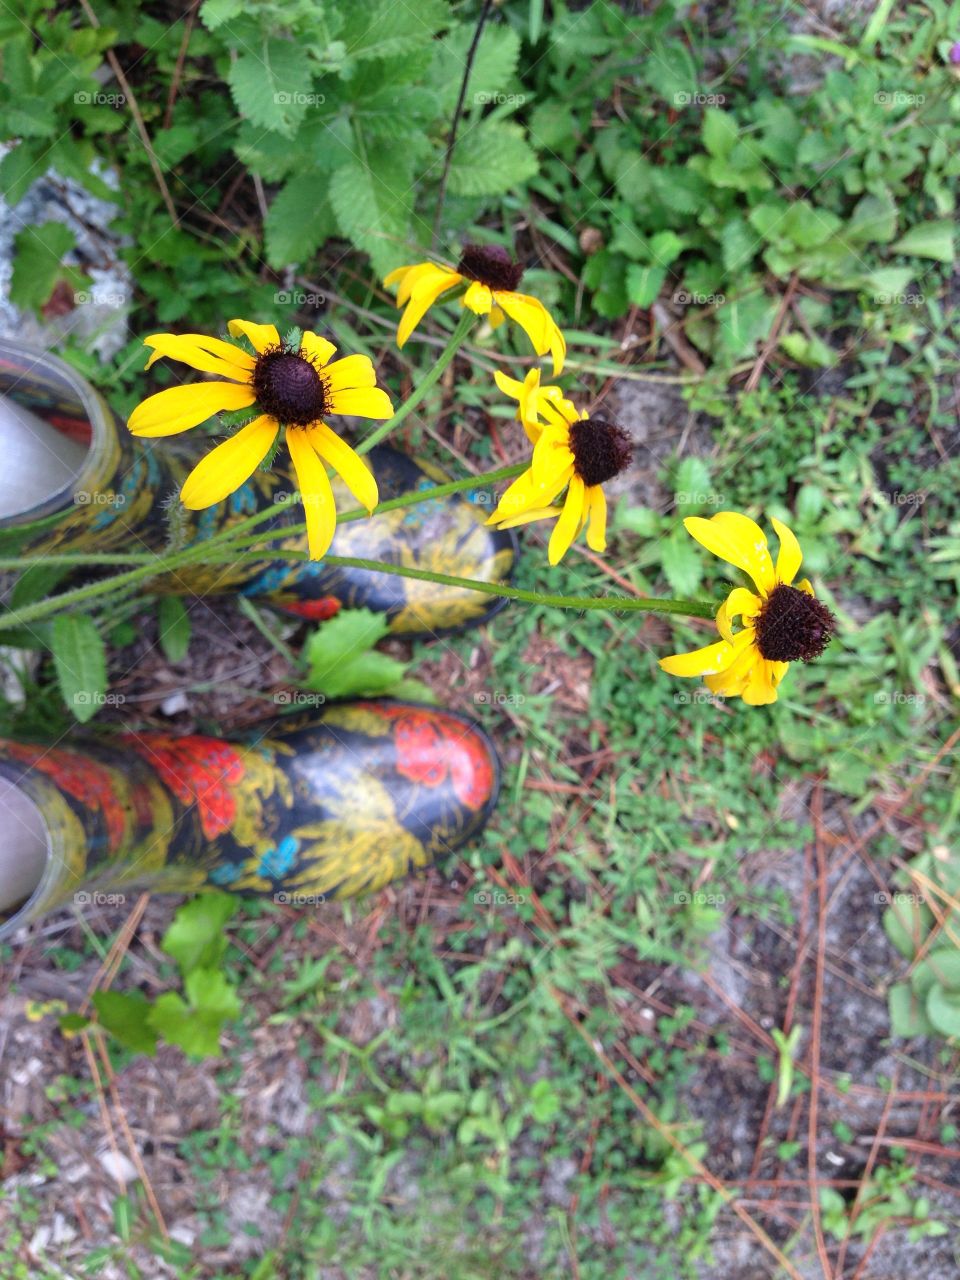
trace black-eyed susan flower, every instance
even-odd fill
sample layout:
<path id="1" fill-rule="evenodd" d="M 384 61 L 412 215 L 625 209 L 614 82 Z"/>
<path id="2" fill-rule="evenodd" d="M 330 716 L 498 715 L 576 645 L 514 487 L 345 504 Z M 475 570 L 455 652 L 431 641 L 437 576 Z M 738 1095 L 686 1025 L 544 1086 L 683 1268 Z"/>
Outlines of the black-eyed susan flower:
<path id="1" fill-rule="evenodd" d="M 201 371 L 220 375 L 228 380 L 173 387 L 152 395 L 134 409 L 127 424 L 133 434 L 145 437 L 169 436 L 191 429 L 221 411 L 255 408 L 258 415 L 206 455 L 189 474 L 179 495 L 187 509 L 200 510 L 216 504 L 245 483 L 270 452 L 282 427 L 303 500 L 310 557 L 319 560 L 330 547 L 336 523 L 336 510 L 325 464 L 330 464 L 359 503 L 371 512 L 379 501 L 375 478 L 359 455 L 324 422 L 329 414 L 345 414 L 384 420 L 394 415 L 389 396 L 376 386 L 375 370 L 367 355 L 351 355 L 333 361 L 337 347 L 312 332 L 304 332 L 298 347 L 283 344 L 275 326 L 231 319 L 228 327 L 231 336 L 248 338 L 255 355 L 230 342 L 197 334 L 158 334 L 143 340 L 152 350 L 146 369 L 161 357 L 173 358 Z"/>
<path id="2" fill-rule="evenodd" d="M 401 349 L 428 309 L 444 293 L 458 286 L 466 285 L 460 304 L 478 315 L 488 316 L 491 327 L 498 327 L 508 316 L 525 331 L 538 355 L 552 354 L 554 375 L 561 373 L 566 352 L 566 344 L 562 333 L 543 303 L 536 298 L 516 291 L 524 272 L 522 265 L 514 261 L 503 247 L 466 244 L 455 270 L 429 262 L 397 268 L 385 277 L 387 286 L 398 284 L 397 305 L 406 308 L 398 326 L 397 343 Z"/>
<path id="3" fill-rule="evenodd" d="M 823 652 L 835 631 L 835 620 L 829 609 L 816 599 L 808 578 L 793 584 L 803 559 L 796 536 L 785 524 L 772 517 L 772 523 L 780 542 L 775 566 L 762 528 L 750 518 L 737 512 L 719 512 L 710 518 L 690 517 L 683 521 L 687 532 L 710 551 L 749 575 L 757 592 L 741 586 L 733 588 L 717 612 L 716 621 L 721 640 L 698 650 L 661 659 L 660 666 L 669 674 L 684 677 L 703 677 L 710 691 L 724 697 L 740 697 L 751 706 L 771 703 L 777 700 L 778 688 L 791 662 L 816 660 Z M 740 618 L 740 630 L 734 631 L 734 620 Z"/>
<path id="4" fill-rule="evenodd" d="M 487 523 L 506 529 L 546 518 L 556 520 L 548 545 L 548 563 L 557 565 L 578 535 L 586 526 L 588 547 L 600 553 L 606 549 L 607 504 L 602 486 L 630 464 L 633 446 L 628 435 L 620 427 L 580 412 L 559 387 L 539 385 L 539 370 L 532 370 L 522 384 L 499 374 L 495 375 L 501 390 L 518 400 L 520 418 L 534 447 L 530 467 L 508 487 Z M 561 506 L 553 503 L 566 488 L 566 496 Z"/>

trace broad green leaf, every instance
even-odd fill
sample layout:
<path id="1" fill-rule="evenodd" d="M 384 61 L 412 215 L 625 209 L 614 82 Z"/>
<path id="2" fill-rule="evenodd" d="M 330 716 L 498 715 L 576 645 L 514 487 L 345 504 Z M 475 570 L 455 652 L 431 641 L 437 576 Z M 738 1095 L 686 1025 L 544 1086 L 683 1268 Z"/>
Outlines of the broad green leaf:
<path id="1" fill-rule="evenodd" d="M 9 299 L 19 308 L 36 312 L 50 297 L 59 278 L 80 280 L 80 273 L 74 268 L 67 268 L 62 261 L 64 255 L 76 245 L 75 235 L 71 229 L 59 221 L 49 221 L 39 225 L 26 226 L 14 236 L 15 253 Z"/>
<path id="2" fill-rule="evenodd" d="M 161 943 L 162 950 L 174 959 L 184 975 L 200 967 L 214 967 L 226 952 L 227 940 L 224 927 L 237 910 L 237 899 L 229 894 L 211 891 L 202 893 L 184 903 L 178 910 Z"/>
<path id="3" fill-rule="evenodd" d="M 52 631 L 52 650 L 59 686 L 66 705 L 80 722 L 85 723 L 95 715 L 105 696 L 107 677 L 105 647 L 96 626 L 87 614 L 65 613 L 55 619 Z"/>
<path id="4" fill-rule="evenodd" d="M 483 31 L 473 61 L 465 104 L 467 108 L 509 103 L 510 95 L 516 91 L 515 78 L 520 51 L 520 36 L 511 26 L 488 24 Z M 448 115 L 455 106 L 469 49 L 475 34 L 475 22 L 457 24 L 436 41 L 431 82 L 439 88 L 439 114 Z M 569 127 L 569 111 L 565 116 Z"/>
<path id="5" fill-rule="evenodd" d="M 725 270 L 733 275 L 740 271 L 749 264 L 760 247 L 756 232 L 739 216 L 725 223 L 721 233 L 722 258 Z"/>
<path id="6" fill-rule="evenodd" d="M 626 281 L 627 294 L 631 302 L 640 307 L 650 307 L 658 297 L 666 277 L 666 267 L 635 263 L 631 263 L 627 270 Z"/>
<path id="7" fill-rule="evenodd" d="M 929 990 L 926 1000 L 926 1014 L 936 1030 L 948 1037 L 960 1037 L 960 992 L 946 989 L 937 984 Z"/>
<path id="8" fill-rule="evenodd" d="M 306 48 L 290 39 L 270 37 L 253 46 L 242 49 L 230 66 L 228 81 L 239 113 L 254 125 L 288 138 L 292 137 L 308 109 L 315 109 L 318 97 L 313 91 L 311 63 Z"/>
<path id="9" fill-rule="evenodd" d="M 671 589 L 677 596 L 689 598 L 697 589 L 701 581 L 703 568 L 701 557 L 697 550 L 696 545 L 683 528 L 681 524 L 667 537 L 662 539 L 660 543 L 662 569 Z"/>
<path id="10" fill-rule="evenodd" d="M 793 331 L 781 336 L 780 345 L 789 356 L 798 363 L 808 367 L 821 368 L 831 367 L 836 363 L 837 355 L 828 345 L 815 335 L 811 337 L 798 331 Z"/>
<path id="11" fill-rule="evenodd" d="M 946 219 L 918 224 L 906 232 L 892 247 L 894 252 L 931 259 L 949 264 L 954 261 L 955 252 L 954 237 L 955 224 L 952 220 Z"/>
<path id="12" fill-rule="evenodd" d="M 884 190 L 883 195 L 867 194 L 862 197 L 855 207 L 844 233 L 847 238 L 855 243 L 889 243 L 896 235 L 897 217 L 896 204 L 888 191 Z"/>
<path id="13" fill-rule="evenodd" d="M 463 196 L 486 196 L 510 192 L 536 175 L 538 168 L 537 157 L 525 139 L 523 131 L 518 124 L 488 119 L 459 139 L 453 154 L 448 184 L 451 194 Z"/>
<path id="14" fill-rule="evenodd" d="M 160 644 L 166 658 L 173 663 L 178 663 L 186 656 L 189 646 L 191 634 L 191 624 L 189 615 L 181 598 L 177 596 L 166 596 L 160 598 L 158 605 L 158 619 Z"/>
<path id="15" fill-rule="evenodd" d="M 330 180 L 329 197 L 341 233 L 369 255 L 377 272 L 382 275 L 409 258 L 408 240 L 413 196 L 410 164 L 402 154 L 389 155 L 381 151 L 365 165 L 353 160 L 337 168 Z"/>
<path id="16" fill-rule="evenodd" d="M 415 9 L 391 0 L 351 0 L 349 5 L 345 6 L 346 20 L 341 35 L 351 59 L 359 61 L 375 58 L 393 58 L 406 56 L 431 43 L 435 34 L 450 22 L 450 10 L 443 0 L 417 0 Z"/>
<path id="17" fill-rule="evenodd" d="M 289 179 L 279 194 L 272 200 L 265 223 L 266 254 L 269 265 L 278 269 L 289 265 L 306 263 L 326 240 L 336 233 L 337 227 L 328 199 L 329 175 L 308 171 Z"/>
<path id="18" fill-rule="evenodd" d="M 218 1056 L 220 1049 L 220 1036 L 225 1023 L 240 1016 L 241 1005 L 235 989 L 218 970 L 198 968 L 188 974 L 183 982 L 188 1001 L 175 992 L 164 993 L 156 1001 L 150 1015 L 150 1025 L 166 1042 L 177 1045 L 189 1056 L 195 1058 Z"/>
<path id="19" fill-rule="evenodd" d="M 133 1051 L 153 1055 L 156 1049 L 156 1034 L 149 1022 L 152 1005 L 140 992 L 121 993 L 109 990 L 97 991 L 91 999 L 98 1015 L 97 1021 L 122 1044 Z"/>
<path id="20" fill-rule="evenodd" d="M 729 156 L 739 136 L 739 130 L 733 114 L 717 108 L 712 107 L 705 109 L 702 128 L 704 146 L 711 156 L 723 160 Z"/>
<path id="21" fill-rule="evenodd" d="M 387 655 L 374 650 L 375 644 L 387 634 L 388 626 L 383 615 L 363 609 L 341 611 L 337 616 L 318 627 L 305 646 L 304 653 L 310 667 L 306 685 L 330 698 L 387 693 L 405 676 L 406 665 Z"/>
<path id="22" fill-rule="evenodd" d="M 735 359 L 754 353 L 759 342 L 768 336 L 778 305 L 776 299 L 769 298 L 759 289 L 739 299 L 729 300 L 719 307 L 715 313 L 718 326 L 718 340 L 726 356 Z"/>

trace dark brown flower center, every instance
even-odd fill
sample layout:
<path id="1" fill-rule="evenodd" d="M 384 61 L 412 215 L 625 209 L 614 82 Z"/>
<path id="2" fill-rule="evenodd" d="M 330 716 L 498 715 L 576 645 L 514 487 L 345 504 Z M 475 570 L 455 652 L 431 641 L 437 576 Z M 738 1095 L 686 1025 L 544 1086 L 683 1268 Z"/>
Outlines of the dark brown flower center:
<path id="1" fill-rule="evenodd" d="M 457 268 L 458 273 L 470 280 L 479 282 L 494 290 L 509 292 L 515 291 L 520 282 L 524 269 L 522 265 L 513 261 L 508 251 L 500 246 L 489 246 L 465 244 Z"/>
<path id="2" fill-rule="evenodd" d="M 300 349 L 281 347 L 266 351 L 257 358 L 251 382 L 262 410 L 284 424 L 305 426 L 322 418 L 327 409 L 326 385 L 313 364 Z"/>
<path id="3" fill-rule="evenodd" d="M 763 658 L 777 662 L 811 661 L 821 656 L 835 631 L 836 621 L 830 610 L 814 597 L 792 586 L 778 584 L 765 602 L 755 624 L 757 645 Z"/>
<path id="4" fill-rule="evenodd" d="M 622 428 L 597 419 L 586 418 L 571 424 L 569 432 L 570 449 L 573 454 L 575 471 L 587 486 L 600 485 L 611 479 L 625 469 L 632 460 L 633 444 L 629 436 Z"/>

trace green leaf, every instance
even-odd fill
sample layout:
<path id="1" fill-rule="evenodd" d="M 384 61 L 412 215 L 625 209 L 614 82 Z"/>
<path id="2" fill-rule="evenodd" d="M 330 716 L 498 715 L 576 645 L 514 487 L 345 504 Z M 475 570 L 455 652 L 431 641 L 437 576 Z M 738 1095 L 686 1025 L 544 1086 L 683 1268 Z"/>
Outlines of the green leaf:
<path id="1" fill-rule="evenodd" d="M 290 40 L 272 37 L 264 39 L 257 47 L 242 49 L 230 68 L 228 81 L 238 111 L 254 125 L 291 138 L 309 108 L 318 105 L 312 90 L 312 67 L 306 48 Z"/>
<path id="2" fill-rule="evenodd" d="M 768 297 L 761 291 L 757 290 L 741 298 L 728 301 L 719 307 L 715 313 L 718 326 L 718 339 L 725 355 L 732 359 L 754 354 L 758 342 L 768 336 L 777 308 L 777 301 Z"/>
<path id="3" fill-rule="evenodd" d="M 855 207 L 845 230 L 845 237 L 855 243 L 889 243 L 895 237 L 897 222 L 897 208 L 892 196 L 885 188 L 882 195 L 866 194 L 859 201 Z"/>
<path id="4" fill-rule="evenodd" d="M 729 156 L 739 136 L 739 130 L 734 115 L 725 111 L 711 107 L 704 112 L 702 131 L 704 145 L 711 156 L 722 160 Z"/>
<path id="5" fill-rule="evenodd" d="M 9 299 L 20 309 L 36 311 L 49 299 L 58 280 L 63 277 L 80 276 L 76 269 L 64 267 L 62 257 L 76 245 L 74 232 L 62 222 L 50 221 L 39 225 L 25 226 L 14 238 L 15 254 Z"/>
<path id="6" fill-rule="evenodd" d="M 47 564 L 42 561 L 37 561 L 19 575 L 11 593 L 10 606 L 15 610 L 43 599 L 52 594 L 56 587 L 70 572 L 70 567 L 65 565 Z"/>
<path id="7" fill-rule="evenodd" d="M 272 201 L 265 222 L 266 254 L 269 264 L 275 268 L 307 262 L 319 247 L 338 230 L 328 198 L 329 176 L 313 172 L 306 172 L 289 179 L 281 191 Z"/>
<path id="8" fill-rule="evenodd" d="M 932 922 L 932 915 L 925 905 L 898 899 L 895 904 L 883 913 L 882 925 L 889 941 L 905 958 L 912 960 L 917 950 L 925 938 Z"/>
<path id="9" fill-rule="evenodd" d="M 368 696 L 390 692 L 405 675 L 407 665 L 387 655 L 374 651 L 373 646 L 388 633 L 388 625 L 383 615 L 364 609 L 343 611 L 320 626 L 309 639 L 303 650 L 310 667 L 306 682 L 308 687 L 330 698 L 340 698 L 357 695 Z"/>
<path id="10" fill-rule="evenodd" d="M 175 992 L 165 993 L 158 998 L 150 1014 L 150 1025 L 166 1042 L 179 1046 L 189 1057 L 198 1058 L 217 1056 L 220 1050 L 220 1036 L 225 1022 L 240 1017 L 241 1005 L 235 989 L 217 969 L 198 968 L 187 974 L 184 983 L 187 1001 Z"/>
<path id="11" fill-rule="evenodd" d="M 58 616 L 54 622 L 52 632 L 52 652 L 59 685 L 65 703 L 79 721 L 85 723 L 94 716 L 105 695 L 107 680 L 105 647 L 96 626 L 88 615 L 79 613 L 66 613 Z"/>
<path id="12" fill-rule="evenodd" d="M 211 891 L 202 893 L 182 905 L 178 910 L 161 943 L 162 950 L 174 959 L 184 975 L 199 967 L 212 967 L 219 963 L 226 951 L 227 940 L 224 928 L 237 909 L 237 899 L 229 894 Z"/>
<path id="13" fill-rule="evenodd" d="M 382 275 L 409 257 L 407 246 L 412 208 L 411 171 L 407 157 L 382 153 L 373 158 L 368 157 L 368 166 L 352 160 L 336 169 L 330 181 L 329 197 L 340 231 L 359 248 L 368 253 L 376 271 Z"/>
<path id="14" fill-rule="evenodd" d="M 462 196 L 487 196 L 510 192 L 536 175 L 539 167 L 536 155 L 525 140 L 523 131 L 518 124 L 488 119 L 458 140 L 450 168 L 448 187 L 451 194 Z"/>
<path id="15" fill-rule="evenodd" d="M 672 590 L 677 596 L 689 598 L 697 589 L 702 577 L 702 562 L 695 545 L 681 525 L 661 541 L 661 561 L 664 574 Z"/>
<path id="16" fill-rule="evenodd" d="M 797 330 L 780 336 L 780 346 L 794 361 L 808 367 L 821 368 L 831 367 L 836 363 L 837 355 L 828 345 L 815 335 L 810 338 Z"/>
<path id="17" fill-rule="evenodd" d="M 946 989 L 937 984 L 930 989 L 926 1001 L 926 1014 L 935 1029 L 945 1036 L 952 1037 L 960 1037 L 960 992 Z"/>
<path id="18" fill-rule="evenodd" d="M 520 35 L 511 26 L 488 24 L 484 29 L 474 57 L 466 100 L 467 107 L 494 105 L 508 98 L 513 87 L 520 50 Z M 468 51 L 475 35 L 475 23 L 459 23 L 436 42 L 431 82 L 438 87 L 440 114 L 448 115 L 455 107 Z M 565 114 L 568 128 L 570 119 L 568 109 Z"/>
<path id="19" fill-rule="evenodd" d="M 631 263 L 627 270 L 626 279 L 627 294 L 631 302 L 640 307 L 649 307 L 657 299 L 666 277 L 666 267 Z"/>
<path id="20" fill-rule="evenodd" d="M 749 264 L 759 247 L 756 234 L 742 218 L 736 217 L 725 224 L 721 233 L 722 256 L 725 270 L 732 274 L 740 271 Z"/>
<path id="21" fill-rule="evenodd" d="M 913 227 L 892 246 L 894 252 L 931 259 L 949 264 L 953 262 L 955 256 L 954 233 L 954 222 L 950 220 L 940 220 L 923 223 Z"/>
<path id="22" fill-rule="evenodd" d="M 684 517 L 696 514 L 704 507 L 710 505 L 716 497 L 712 490 L 711 474 L 709 468 L 702 458 L 689 457 L 681 460 L 676 467 L 673 484 L 675 501 L 679 514 Z"/>
<path id="23" fill-rule="evenodd" d="M 934 1029 L 925 1012 L 923 1000 L 914 994 L 909 983 L 898 983 L 890 987 L 888 994 L 888 1007 L 893 1034 L 905 1038 L 930 1034 Z"/>
<path id="24" fill-rule="evenodd" d="M 158 619 L 160 644 L 164 654 L 170 663 L 178 663 L 186 656 L 189 646 L 191 634 L 191 624 L 189 615 L 181 598 L 177 596 L 166 596 L 160 598 L 158 605 Z"/>
<path id="25" fill-rule="evenodd" d="M 346 19 L 341 35 L 351 59 L 360 60 L 403 57 L 429 45 L 435 34 L 450 22 L 450 10 L 444 0 L 417 0 L 415 11 L 392 0 L 353 0 L 344 7 Z"/>
<path id="26" fill-rule="evenodd" d="M 679 256 L 686 246 L 686 241 L 671 230 L 664 230 L 653 235 L 649 242 L 649 254 L 655 264 L 665 267 L 670 266 Z"/>
<path id="27" fill-rule="evenodd" d="M 149 1022 L 152 1005 L 140 992 L 121 993 L 104 989 L 94 994 L 92 1000 L 98 1016 L 98 1022 L 123 1045 L 133 1051 L 153 1055 L 156 1050 L 156 1034 Z"/>
<path id="28" fill-rule="evenodd" d="M 960 951 L 954 947 L 943 947 L 930 952 L 926 958 L 925 964 L 929 969 L 935 981 L 942 987 L 954 993 L 960 992 Z"/>

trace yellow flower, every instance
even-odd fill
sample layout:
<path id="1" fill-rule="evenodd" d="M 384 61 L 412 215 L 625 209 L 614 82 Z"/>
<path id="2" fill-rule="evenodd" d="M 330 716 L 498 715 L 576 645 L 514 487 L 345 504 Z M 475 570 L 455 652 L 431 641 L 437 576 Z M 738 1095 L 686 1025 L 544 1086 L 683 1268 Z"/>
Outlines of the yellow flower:
<path id="1" fill-rule="evenodd" d="M 562 333 L 543 303 L 533 297 L 516 291 L 524 268 L 512 260 L 506 250 L 498 246 L 482 246 L 466 244 L 455 271 L 430 262 L 397 268 L 385 277 L 388 286 L 398 282 L 397 305 L 406 307 L 398 328 L 397 343 L 401 349 L 428 309 L 442 294 L 459 285 L 468 285 L 460 303 L 478 315 L 489 315 L 491 327 L 498 327 L 507 315 L 524 329 L 539 357 L 551 352 L 555 375 L 561 373 L 566 352 L 566 344 Z"/>
<path id="2" fill-rule="evenodd" d="M 688 532 L 708 550 L 748 574 L 756 588 L 756 594 L 745 587 L 734 587 L 718 610 L 715 621 L 723 639 L 698 650 L 661 659 L 660 666 L 669 674 L 684 677 L 704 677 L 709 690 L 724 697 L 739 697 L 752 706 L 774 702 L 790 661 L 812 661 L 821 655 L 835 630 L 835 618 L 816 597 L 807 578 L 792 586 L 802 561 L 802 552 L 793 531 L 775 518 L 771 520 L 780 542 L 777 560 L 774 566 L 763 530 L 751 518 L 737 512 L 719 512 L 709 519 L 691 516 L 683 521 Z M 739 616 L 742 628 L 735 632 L 732 623 Z"/>
<path id="3" fill-rule="evenodd" d="M 556 519 L 548 547 L 549 564 L 557 565 L 578 535 L 586 525 L 588 546 L 599 553 L 606 549 L 607 505 L 602 485 L 623 470 L 632 458 L 632 443 L 623 429 L 580 412 L 557 386 L 539 386 L 539 370 L 531 370 L 522 384 L 497 373 L 495 377 L 500 389 L 518 401 L 520 419 L 534 448 L 530 466 L 508 487 L 487 523 L 505 529 L 543 519 Z M 551 505 L 566 488 L 566 496 L 562 506 Z"/>
<path id="4" fill-rule="evenodd" d="M 180 497 L 187 509 L 199 510 L 215 504 L 243 485 L 270 452 L 282 426 L 303 499 L 310 557 L 319 560 L 330 547 L 336 524 L 335 504 L 325 463 L 335 470 L 358 502 L 372 512 L 378 501 L 377 483 L 362 458 L 323 421 L 328 414 L 345 414 L 374 419 L 390 419 L 394 410 L 388 395 L 376 386 L 376 373 L 368 356 L 352 355 L 330 362 L 337 349 L 333 344 L 311 332 L 304 332 L 298 349 L 282 344 L 276 326 L 233 319 L 228 324 L 230 335 L 249 339 L 256 356 L 232 343 L 198 334 L 157 334 L 143 340 L 153 351 L 146 368 L 162 357 L 173 358 L 201 371 L 217 374 L 229 380 L 172 387 L 149 397 L 134 409 L 127 424 L 133 434 L 145 437 L 170 436 L 196 427 L 218 412 L 256 407 L 257 416 L 205 456 L 186 479 Z"/>

